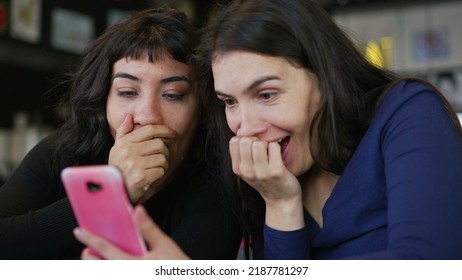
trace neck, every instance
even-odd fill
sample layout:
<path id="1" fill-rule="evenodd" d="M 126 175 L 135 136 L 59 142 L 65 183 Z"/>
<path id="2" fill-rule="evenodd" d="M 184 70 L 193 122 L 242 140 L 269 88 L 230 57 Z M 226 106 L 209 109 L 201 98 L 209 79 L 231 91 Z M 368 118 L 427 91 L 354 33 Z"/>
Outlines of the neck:
<path id="1" fill-rule="evenodd" d="M 304 178 L 299 178 L 302 186 L 302 190 L 303 202 L 305 208 L 310 214 L 320 227 L 323 227 L 323 222 L 322 211 L 326 202 L 329 198 L 339 178 L 339 176 L 316 167 L 313 167 L 306 175 L 302 176 Z"/>

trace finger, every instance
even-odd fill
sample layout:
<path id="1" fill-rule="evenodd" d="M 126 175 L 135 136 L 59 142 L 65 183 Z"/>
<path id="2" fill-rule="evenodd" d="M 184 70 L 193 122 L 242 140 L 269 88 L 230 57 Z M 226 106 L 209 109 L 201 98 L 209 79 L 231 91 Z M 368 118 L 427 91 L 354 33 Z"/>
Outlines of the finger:
<path id="1" fill-rule="evenodd" d="M 134 127 L 133 115 L 127 113 L 123 121 L 116 131 L 116 140 L 119 139 L 132 131 L 133 131 Z"/>
<path id="2" fill-rule="evenodd" d="M 141 234 L 148 244 L 149 250 L 145 258 L 154 259 L 172 260 L 177 259 L 190 259 L 177 244 L 168 236 L 164 233 L 161 229 L 150 217 L 146 212 L 143 206 L 137 205 L 134 210 L 133 217 L 135 224 L 140 231 Z"/>
<path id="3" fill-rule="evenodd" d="M 254 142 L 254 141 L 258 141 L 258 139 L 253 137 L 252 138 L 248 137 L 244 137 L 240 139 L 239 148 L 241 162 L 240 160 L 240 167 L 241 174 L 244 179 L 250 179 L 250 180 L 254 179 L 255 175 L 253 155 L 252 146 Z"/>
<path id="4" fill-rule="evenodd" d="M 133 213 L 135 225 L 136 225 L 144 239 L 147 243 L 150 249 L 154 248 L 156 243 L 161 241 L 165 236 L 165 233 L 158 227 L 148 215 L 145 210 L 143 206 L 137 205 L 135 208 Z"/>
<path id="5" fill-rule="evenodd" d="M 263 165 L 267 165 L 268 161 L 268 143 L 263 141 L 253 141 L 251 145 L 251 151 L 252 161 L 256 164 Z"/>
<path id="6" fill-rule="evenodd" d="M 130 138 L 132 142 L 142 142 L 150 140 L 155 138 L 166 139 L 170 139 L 175 138 L 177 134 L 176 131 L 164 125 L 145 125 L 143 126 L 138 128 L 131 133 Z"/>
<path id="7" fill-rule="evenodd" d="M 165 155 L 161 154 L 157 154 L 155 155 L 132 158 L 126 162 L 124 172 L 124 177 L 126 178 L 128 186 L 130 187 L 133 185 L 135 187 L 140 185 L 143 186 L 152 184 L 155 181 L 161 178 L 167 171 L 169 167 L 168 161 Z"/>
<path id="8" fill-rule="evenodd" d="M 271 166 L 272 165 L 276 164 L 280 165 L 283 164 L 282 156 L 281 151 L 281 146 L 276 142 L 272 142 L 268 144 L 268 160 Z"/>
<path id="9" fill-rule="evenodd" d="M 152 155 L 157 154 L 161 154 L 165 156 L 167 159 L 169 156 L 169 152 L 168 145 L 166 144 L 164 139 L 156 138 L 144 142 L 140 148 L 141 155 L 144 156 Z"/>
<path id="10" fill-rule="evenodd" d="M 133 201 L 137 201 L 140 195 L 144 194 L 148 188 L 156 188 L 160 187 L 155 183 L 160 180 L 165 176 L 166 170 L 163 168 L 154 168 L 152 169 L 146 170 L 142 172 L 135 170 L 134 174 L 126 178 L 128 192 L 131 200 Z"/>
<path id="11" fill-rule="evenodd" d="M 232 169 L 235 174 L 240 175 L 240 167 L 239 169 L 240 161 L 239 142 L 239 137 L 235 136 L 237 137 L 232 137 L 229 142 L 229 149 L 232 162 Z"/>
<path id="12" fill-rule="evenodd" d="M 93 249 L 95 253 L 99 255 L 105 259 L 131 259 L 134 257 L 121 250 L 116 246 L 112 244 L 108 241 L 84 229 L 80 228 L 76 228 L 74 231 L 74 236 L 81 242 L 85 245 Z"/>
<path id="13" fill-rule="evenodd" d="M 148 170 L 157 168 L 161 168 L 167 170 L 169 166 L 168 161 L 168 155 L 166 155 L 162 153 L 157 153 L 155 154 L 142 156 L 140 157 L 133 158 L 131 164 L 132 169 Z"/>
<path id="14" fill-rule="evenodd" d="M 239 148 L 240 151 L 241 165 L 244 164 L 250 166 L 254 165 L 253 164 L 252 147 L 252 145 L 255 140 L 256 139 L 245 137 L 240 139 Z"/>
<path id="15" fill-rule="evenodd" d="M 84 249 L 81 254 L 81 259 L 84 260 L 101 260 L 103 259 L 99 257 L 92 254 L 90 249 L 88 247 Z"/>
<path id="16" fill-rule="evenodd" d="M 284 162 L 283 162 L 281 153 L 281 149 L 280 145 L 276 142 L 272 142 L 268 144 L 268 167 L 267 169 L 270 173 L 272 177 L 278 177 L 283 175 L 286 169 Z"/>
<path id="17" fill-rule="evenodd" d="M 265 177 L 268 171 L 268 143 L 263 141 L 256 141 L 254 142 L 253 142 L 251 147 L 252 159 L 254 163 L 253 167 L 255 172 L 256 178 L 260 179 Z"/>
<path id="18" fill-rule="evenodd" d="M 153 139 L 143 143 L 135 143 L 129 142 L 124 144 L 114 145 L 110 152 L 109 159 L 109 163 L 117 166 L 123 170 L 125 176 L 134 169 L 140 168 L 144 170 L 145 169 L 161 166 L 168 167 L 168 159 L 170 155 L 170 152 L 166 144 L 160 139 Z"/>

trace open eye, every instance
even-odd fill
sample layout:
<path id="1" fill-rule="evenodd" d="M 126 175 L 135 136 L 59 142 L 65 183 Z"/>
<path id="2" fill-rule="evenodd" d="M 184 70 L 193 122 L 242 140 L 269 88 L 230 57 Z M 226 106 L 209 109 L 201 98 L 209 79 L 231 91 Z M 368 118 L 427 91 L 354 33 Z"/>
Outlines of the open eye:
<path id="1" fill-rule="evenodd" d="M 235 100 L 232 98 L 220 98 L 220 100 L 224 103 L 226 107 L 230 108 L 232 107 L 236 104 L 236 100 Z"/>
<path id="2" fill-rule="evenodd" d="M 259 100 L 260 99 L 265 100 L 270 100 L 277 94 L 274 92 L 263 92 L 258 95 Z"/>

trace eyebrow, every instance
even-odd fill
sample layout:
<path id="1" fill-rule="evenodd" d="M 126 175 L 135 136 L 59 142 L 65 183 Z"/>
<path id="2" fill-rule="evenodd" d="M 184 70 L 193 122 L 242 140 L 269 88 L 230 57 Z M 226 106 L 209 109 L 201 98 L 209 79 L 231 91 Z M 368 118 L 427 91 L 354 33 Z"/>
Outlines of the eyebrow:
<path id="1" fill-rule="evenodd" d="M 272 75 L 268 76 L 263 76 L 257 79 L 250 84 L 245 90 L 245 92 L 249 92 L 251 91 L 263 83 L 270 80 L 280 80 L 280 77 Z M 216 94 L 222 96 L 229 96 L 231 95 L 218 91 L 216 91 Z"/>
<path id="2" fill-rule="evenodd" d="M 160 82 L 165 84 L 168 83 L 180 81 L 184 81 L 191 85 L 192 83 L 190 79 L 186 76 L 182 75 L 177 75 L 179 76 L 173 76 L 167 77 L 163 79 L 160 80 Z"/>
<path id="3" fill-rule="evenodd" d="M 190 79 L 186 76 L 182 75 L 178 75 L 176 76 L 170 76 L 162 79 L 159 81 L 163 84 L 166 84 L 179 81 L 184 81 L 191 85 L 192 83 Z M 112 79 L 120 78 L 124 78 L 135 81 L 139 81 L 140 79 L 137 77 L 127 73 L 123 72 L 119 72 L 115 74 Z"/>
<path id="4" fill-rule="evenodd" d="M 140 80 L 139 79 L 139 78 L 130 74 L 123 72 L 119 72 L 117 73 L 113 76 L 112 80 L 115 80 L 117 78 L 124 78 L 136 81 Z"/>

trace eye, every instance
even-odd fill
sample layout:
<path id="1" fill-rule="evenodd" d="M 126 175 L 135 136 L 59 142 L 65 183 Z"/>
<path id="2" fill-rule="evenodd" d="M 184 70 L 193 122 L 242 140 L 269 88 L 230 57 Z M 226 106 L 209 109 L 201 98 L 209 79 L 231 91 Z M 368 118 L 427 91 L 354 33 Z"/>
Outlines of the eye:
<path id="1" fill-rule="evenodd" d="M 220 98 L 220 100 L 224 103 L 226 107 L 231 108 L 236 104 L 236 101 L 232 98 Z"/>
<path id="2" fill-rule="evenodd" d="M 173 101 L 181 101 L 185 98 L 186 94 L 180 93 L 165 93 L 161 95 L 165 98 L 168 100 Z"/>
<path id="3" fill-rule="evenodd" d="M 117 92 L 117 95 L 121 97 L 132 97 L 137 95 L 137 92 L 132 90 L 121 90 Z"/>
<path id="4" fill-rule="evenodd" d="M 263 92 L 258 95 L 258 98 L 264 100 L 271 100 L 275 95 L 276 97 L 276 93 L 274 92 Z"/>

